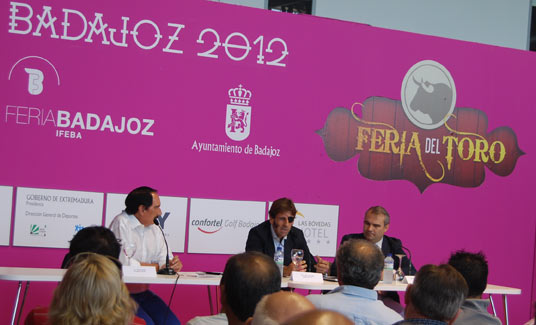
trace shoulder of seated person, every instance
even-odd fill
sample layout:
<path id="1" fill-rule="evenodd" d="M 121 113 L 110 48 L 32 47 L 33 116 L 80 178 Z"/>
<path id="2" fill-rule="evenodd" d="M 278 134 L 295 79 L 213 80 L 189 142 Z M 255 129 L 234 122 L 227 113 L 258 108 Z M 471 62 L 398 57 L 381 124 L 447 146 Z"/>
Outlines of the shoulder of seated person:
<path id="1" fill-rule="evenodd" d="M 358 233 L 350 233 L 352 234 L 348 234 L 344 235 L 341 241 L 345 241 L 351 239 L 358 239 L 363 238 L 362 234 Z"/>

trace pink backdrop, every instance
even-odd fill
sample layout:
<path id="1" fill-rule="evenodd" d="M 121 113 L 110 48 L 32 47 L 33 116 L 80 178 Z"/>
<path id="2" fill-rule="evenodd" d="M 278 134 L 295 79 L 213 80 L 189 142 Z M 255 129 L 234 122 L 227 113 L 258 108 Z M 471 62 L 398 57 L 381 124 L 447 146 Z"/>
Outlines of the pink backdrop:
<path id="1" fill-rule="evenodd" d="M 536 100 L 532 79 L 536 73 L 536 57 L 534 53 L 405 33 L 315 17 L 291 15 L 202 1 L 162 1 L 156 7 L 140 0 L 117 6 L 106 2 L 33 1 L 32 31 L 23 35 L 10 32 L 11 2 L 0 5 L 3 21 L 0 78 L 1 96 L 0 147 L 3 154 L 0 185 L 121 193 L 143 184 L 151 185 L 167 196 L 265 201 L 288 195 L 297 202 L 340 205 L 339 240 L 346 232 L 361 232 L 363 212 L 371 205 L 383 205 L 392 216 L 389 234 L 400 238 L 412 249 L 416 266 L 445 262 L 454 249 L 484 250 L 490 263 L 489 283 L 522 288 L 522 296 L 509 296 L 510 320 L 515 325 L 529 319 L 534 276 L 535 222 L 530 189 L 535 178 L 534 104 Z M 472 189 L 434 183 L 422 193 L 409 181 L 373 181 L 358 174 L 356 157 L 343 162 L 332 161 L 326 154 L 321 137 L 314 132 L 322 128 L 330 111 L 338 106 L 348 108 L 375 95 L 400 101 L 401 82 L 409 68 L 421 60 L 436 60 L 448 69 L 456 83 L 458 106 L 481 110 L 488 116 L 488 132 L 500 126 L 511 126 L 523 153 L 511 175 L 502 178 L 487 170 L 483 184 Z M 79 41 L 51 37 L 51 29 L 41 28 L 41 36 L 34 36 L 44 5 L 50 5 L 57 35 L 63 35 L 63 8 L 81 11 L 89 23 L 95 21 L 95 13 L 103 13 L 103 22 L 116 30 L 116 41 L 123 25 L 122 16 L 129 17 L 128 31 L 145 18 L 158 26 L 162 37 L 156 47 L 147 51 L 137 46 L 131 33 L 126 36 L 128 47 L 102 44 L 102 35 L 92 35 L 93 42 L 86 42 L 91 26 Z M 98 114 L 102 121 L 108 113 L 115 122 L 123 117 L 154 120 L 153 136 L 73 128 L 82 139 L 68 139 L 55 136 L 58 130 L 71 130 L 33 119 L 28 123 L 17 123 L 13 115 L 5 115 L 11 105 L 38 108 L 46 112 L 70 111 L 72 120 L 76 112 Z M 226 137 L 225 120 L 229 89 L 242 85 L 252 92 L 250 136 L 239 143 Z M 66 251 L 61 249 L 9 247 L 0 247 L 2 266 L 58 267 Z M 229 59 L 222 45 L 214 52 L 219 58 L 207 58 L 196 54 L 211 49 L 215 34 L 204 34 L 204 45 L 197 42 L 200 32 L 208 27 L 218 32 L 221 44 L 233 32 L 243 33 L 253 48 L 241 62 Z M 179 286 L 172 307 L 182 321 L 208 312 L 205 287 Z M 39 56 L 52 62 L 62 80 L 58 87 L 52 67 L 40 59 L 25 60 L 45 73 L 44 90 L 39 96 L 28 94 L 28 75 L 19 64 L 9 73 L 16 61 L 28 56 Z M 191 150 L 194 142 L 279 148 L 280 157 Z M 262 34 L 264 50 L 270 40 L 280 38 L 289 48 L 281 67 L 257 63 L 260 43 L 252 44 Z M 222 270 L 228 255 L 180 254 L 186 270 Z M 39 304 L 48 304 L 55 284 L 32 283 L 24 314 Z M 1 282 L 0 322 L 6 323 L 10 316 L 16 284 Z M 146 22 L 139 29 L 139 41 L 146 46 L 154 41 L 154 28 Z M 167 23 L 184 24 L 171 48 L 183 50 L 182 54 L 163 52 L 176 29 Z M 83 32 L 76 14 L 70 14 L 69 37 Z M 272 53 L 264 52 L 264 62 L 281 57 L 282 43 L 275 41 Z M 171 286 L 154 286 L 167 300 Z M 243 51 L 229 48 L 230 53 L 238 58 Z M 18 21 L 18 30 L 26 30 L 25 21 Z M 231 42 L 244 44 L 238 35 Z M 19 16 L 28 15 L 21 6 Z"/>

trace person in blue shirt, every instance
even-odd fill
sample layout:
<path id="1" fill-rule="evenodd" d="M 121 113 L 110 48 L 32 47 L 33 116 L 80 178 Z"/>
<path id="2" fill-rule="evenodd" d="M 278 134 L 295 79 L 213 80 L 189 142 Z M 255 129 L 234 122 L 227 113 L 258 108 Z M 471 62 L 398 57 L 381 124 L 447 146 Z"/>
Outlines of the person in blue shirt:
<path id="1" fill-rule="evenodd" d="M 383 270 L 384 262 L 383 254 L 378 247 L 369 241 L 350 239 L 340 246 L 337 252 L 337 266 L 339 287 L 324 295 L 315 294 L 306 297 L 319 309 L 325 309 L 339 312 L 357 324 L 390 324 L 402 320 L 401 316 L 378 299 L 378 295 L 374 288 L 378 283 Z"/>

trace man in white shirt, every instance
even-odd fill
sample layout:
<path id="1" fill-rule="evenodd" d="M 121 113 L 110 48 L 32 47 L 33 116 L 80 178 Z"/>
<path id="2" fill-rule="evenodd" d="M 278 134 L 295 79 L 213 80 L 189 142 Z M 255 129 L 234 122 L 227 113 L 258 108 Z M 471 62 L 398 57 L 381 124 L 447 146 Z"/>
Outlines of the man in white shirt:
<path id="1" fill-rule="evenodd" d="M 182 268 L 182 264 L 178 257 L 173 255 L 171 249 L 166 250 L 166 246 L 163 235 L 159 228 L 153 221 L 162 213 L 160 207 L 160 200 L 157 190 L 143 186 L 135 189 L 128 194 L 125 200 L 126 209 L 112 220 L 110 228 L 121 242 L 123 248 L 119 260 L 126 265 L 154 266 L 157 270 L 165 266 L 167 253 L 170 257 L 170 268 L 178 272 Z M 132 297 L 138 303 L 139 307 L 136 315 L 144 319 L 148 325 L 153 324 L 180 324 L 178 319 L 162 300 L 148 289 L 149 285 L 145 284 L 129 284 L 128 287 Z"/>

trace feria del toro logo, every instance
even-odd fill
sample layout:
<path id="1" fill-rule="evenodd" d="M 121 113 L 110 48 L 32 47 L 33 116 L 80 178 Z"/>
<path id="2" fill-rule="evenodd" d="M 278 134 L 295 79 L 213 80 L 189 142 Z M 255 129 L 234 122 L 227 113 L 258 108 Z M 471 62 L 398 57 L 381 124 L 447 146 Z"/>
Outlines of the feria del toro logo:
<path id="1" fill-rule="evenodd" d="M 359 154 L 358 170 L 361 175 L 372 180 L 406 180 L 415 184 L 422 193 L 430 184 L 443 183 L 461 187 L 479 187 L 485 179 L 485 167 L 497 175 L 508 176 L 513 172 L 518 158 L 525 153 L 518 147 L 516 135 L 510 127 L 504 126 L 487 132 L 487 115 L 479 109 L 463 107 L 456 107 L 456 89 L 453 78 L 447 69 L 438 62 L 428 60 L 419 62 L 409 69 L 403 80 L 401 90 L 401 101 L 377 96 L 369 97 L 362 103 L 358 102 L 353 104 L 350 110 L 340 107 L 333 109 L 327 117 L 324 127 L 316 132 L 322 137 L 325 149 L 329 157 L 335 161 L 345 161 Z"/>
<path id="2" fill-rule="evenodd" d="M 227 107 L 225 127 L 227 136 L 231 139 L 237 141 L 245 140 L 250 135 L 251 119 L 251 106 L 249 106 L 249 102 L 252 96 L 252 92 L 240 86 L 237 88 L 231 88 L 228 92 L 230 102 Z"/>

